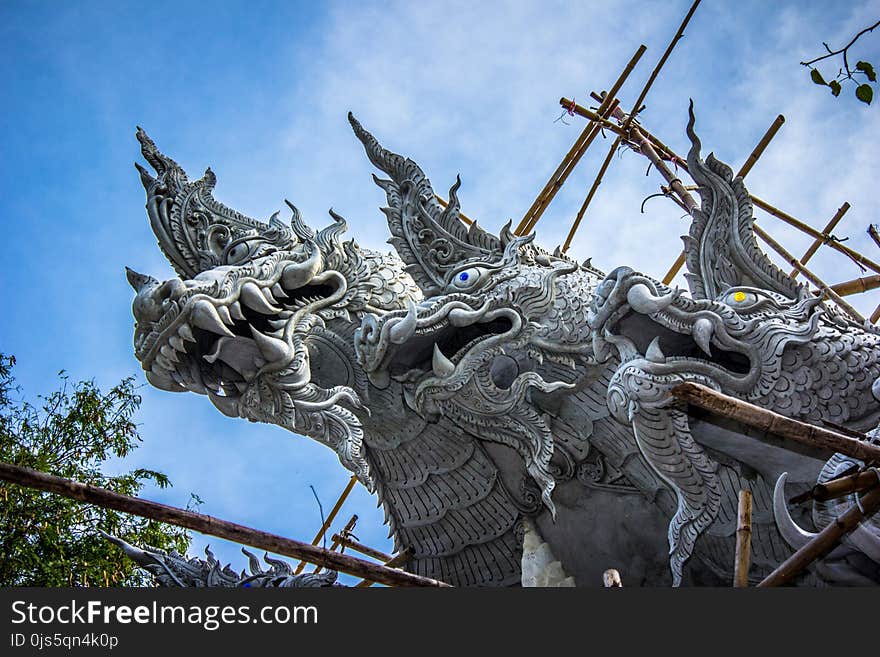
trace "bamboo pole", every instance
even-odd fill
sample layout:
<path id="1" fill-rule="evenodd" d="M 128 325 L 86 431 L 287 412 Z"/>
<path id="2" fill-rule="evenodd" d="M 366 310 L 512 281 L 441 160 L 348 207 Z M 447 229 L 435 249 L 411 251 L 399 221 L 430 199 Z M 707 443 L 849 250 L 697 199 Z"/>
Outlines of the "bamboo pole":
<path id="1" fill-rule="evenodd" d="M 738 177 L 744 178 L 751 170 L 785 121 L 785 117 L 779 114 L 748 157 L 743 165 L 737 174 Z"/>
<path id="2" fill-rule="evenodd" d="M 594 139 L 601 132 L 601 124 L 597 122 L 589 122 L 556 170 L 517 226 L 514 234 L 521 235 L 530 232 L 534 227 L 546 208 Z M 602 102 L 597 111 L 597 115 L 604 118 L 615 104 L 615 96 L 646 50 L 646 46 L 640 45 L 612 86 L 607 101 Z"/>
<path id="3" fill-rule="evenodd" d="M 411 556 L 408 550 L 405 550 L 384 563 L 384 567 L 390 569 L 396 568 L 404 564 Z M 370 579 L 365 579 L 354 586 L 357 588 L 364 588 L 372 586 L 377 581 Z"/>
<path id="4" fill-rule="evenodd" d="M 740 588 L 748 586 L 748 577 L 750 565 L 751 530 L 752 504 L 752 496 L 749 490 L 739 490 L 736 538 L 736 544 L 733 586 Z"/>
<path id="5" fill-rule="evenodd" d="M 830 286 L 831 289 L 841 296 L 846 296 L 863 293 L 880 287 L 880 275 L 874 275 L 872 276 L 859 278 L 843 282 Z"/>
<path id="6" fill-rule="evenodd" d="M 880 265 L 861 254 L 833 239 L 831 235 L 821 233 L 813 228 L 752 194 L 751 199 L 754 205 L 764 210 L 769 214 L 777 218 L 826 244 L 830 247 L 848 256 L 854 261 L 872 270 L 876 273 L 880 273 Z"/>
<path id="7" fill-rule="evenodd" d="M 671 284 L 672 281 L 686 261 L 686 255 L 684 250 L 682 250 L 675 262 L 672 265 L 662 280 L 663 284 L 667 285 Z"/>
<path id="8" fill-rule="evenodd" d="M 622 137 L 618 135 L 613 142 L 581 207 L 572 225 L 561 250 L 564 255 L 567 252 L 576 233 L 583 217 L 605 174 L 622 139 Z"/>
<path id="9" fill-rule="evenodd" d="M 606 588 L 621 588 L 623 587 L 620 573 L 615 569 L 608 569 L 603 574 L 603 583 Z"/>
<path id="10" fill-rule="evenodd" d="M 356 514 L 351 517 L 342 530 L 342 535 L 346 535 L 353 530 L 358 520 L 358 516 Z M 341 542 L 336 539 L 340 534 L 334 534 L 331 543 L 330 550 L 334 552 Z M 313 572 L 313 574 L 317 574 L 322 570 L 322 566 L 317 566 Z"/>
<path id="11" fill-rule="evenodd" d="M 786 585 L 814 561 L 832 549 L 847 534 L 857 527 L 859 523 L 875 514 L 880 508 L 880 486 L 874 488 L 861 497 L 858 504 L 854 504 L 843 514 L 829 524 L 805 545 L 798 550 L 782 563 L 757 586 L 761 587 L 772 587 Z"/>
<path id="12" fill-rule="evenodd" d="M 658 75 L 663 66 L 671 54 L 675 46 L 684 35 L 684 31 L 699 5 L 702 0 L 695 0 L 680 25 L 676 33 L 653 70 L 637 99 L 632 109 L 626 117 L 622 126 L 625 133 L 629 128 L 642 106 L 642 104 Z M 612 98 L 615 92 L 609 92 Z"/>
<path id="13" fill-rule="evenodd" d="M 808 500 L 825 501 L 839 498 L 854 493 L 862 493 L 880 484 L 880 475 L 876 469 L 869 469 L 822 483 L 814 485 L 810 490 L 789 500 L 790 504 L 798 504 Z"/>
<path id="14" fill-rule="evenodd" d="M 334 541 L 346 548 L 349 548 L 367 556 L 374 558 L 383 563 L 389 562 L 393 557 L 369 546 L 360 543 L 344 535 L 335 534 L 333 537 Z"/>
<path id="15" fill-rule="evenodd" d="M 353 474 L 352 476 L 319 530 L 312 541 L 312 545 L 316 545 L 320 542 L 341 508 L 357 481 L 357 477 Z M 301 573 L 307 563 L 303 560 L 295 570 L 295 574 Z"/>
<path id="16" fill-rule="evenodd" d="M 795 420 L 735 398 L 725 395 L 703 385 L 691 382 L 686 382 L 674 387 L 671 392 L 673 396 L 712 413 L 735 420 L 773 435 L 788 439 L 818 451 L 830 457 L 833 453 L 838 452 L 866 462 L 880 462 L 880 446 L 860 441 L 827 429 Z M 766 439 L 755 434 L 754 438 L 761 440 Z"/>
<path id="17" fill-rule="evenodd" d="M 861 323 L 865 321 L 864 317 L 849 304 L 837 293 L 833 290 L 816 275 L 804 266 L 790 253 L 764 231 L 755 223 L 753 223 L 753 229 L 756 234 L 775 251 L 784 258 L 794 267 L 803 273 L 805 277 L 819 288 L 822 293 L 826 295 L 855 320 Z"/>
<path id="18" fill-rule="evenodd" d="M 831 236 L 834 229 L 850 207 L 849 202 L 845 202 L 838 210 L 822 231 L 823 235 Z M 810 246 L 800 259 L 801 264 L 806 265 L 822 244 L 827 241 L 824 239 L 816 239 Z M 795 279 L 800 272 L 795 268 L 789 276 Z"/>
<path id="19" fill-rule="evenodd" d="M 474 223 L 474 220 L 470 218 L 463 213 L 459 211 L 459 219 L 468 226 Z M 448 201 L 439 195 L 435 194 L 435 199 L 442 205 L 444 209 L 448 206 Z"/>
<path id="20" fill-rule="evenodd" d="M 330 569 L 361 577 L 366 577 L 391 586 L 420 586 L 445 587 L 449 585 L 439 581 L 398 570 L 312 545 L 206 515 L 131 496 L 0 461 L 0 480 L 61 495 L 65 497 L 185 528 L 291 558 L 303 559 Z"/>
<path id="21" fill-rule="evenodd" d="M 868 233 L 877 245 L 880 248 L 880 231 L 878 231 L 878 227 L 874 224 L 870 224 L 867 230 Z"/>
<path id="22" fill-rule="evenodd" d="M 869 318 L 870 323 L 872 324 L 876 324 L 880 318 L 880 305 L 878 305 Z"/>

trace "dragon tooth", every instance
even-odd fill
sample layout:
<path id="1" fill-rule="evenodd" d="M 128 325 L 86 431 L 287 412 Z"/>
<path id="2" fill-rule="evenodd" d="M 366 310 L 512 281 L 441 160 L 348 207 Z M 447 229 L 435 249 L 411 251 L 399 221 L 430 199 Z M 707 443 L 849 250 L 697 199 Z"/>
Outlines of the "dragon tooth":
<path id="1" fill-rule="evenodd" d="M 268 362 L 288 361 L 292 355 L 292 349 L 287 342 L 266 335 L 251 326 L 250 329 L 257 346 Z"/>
<path id="2" fill-rule="evenodd" d="M 231 326 L 234 324 L 233 320 L 227 307 L 225 306 L 217 306 L 216 310 L 221 319 L 226 325 Z"/>
<path id="3" fill-rule="evenodd" d="M 649 361 L 657 363 L 666 363 L 666 358 L 661 349 L 660 344 L 660 337 L 656 336 L 652 341 L 646 350 L 645 357 Z"/>
<path id="4" fill-rule="evenodd" d="M 155 362 L 159 364 L 163 368 L 166 370 L 166 376 L 171 375 L 169 374 L 175 370 L 174 366 L 161 352 L 155 355 Z"/>
<path id="5" fill-rule="evenodd" d="M 444 378 L 452 374 L 455 370 L 455 366 L 445 355 L 435 342 L 432 360 L 432 368 L 435 376 Z"/>
<path id="6" fill-rule="evenodd" d="M 283 319 L 276 320 L 268 320 L 268 325 L 275 330 L 284 329 L 287 325 L 287 320 Z"/>
<path id="7" fill-rule="evenodd" d="M 193 334 L 191 327 L 187 324 L 181 324 L 177 331 L 178 335 L 184 340 L 191 342 L 197 342 Z"/>
<path id="8" fill-rule="evenodd" d="M 230 313 L 233 319 L 243 321 L 246 319 L 243 313 L 239 302 L 236 300 L 229 305 L 229 309 Z"/>
<path id="9" fill-rule="evenodd" d="M 406 315 L 396 323 L 392 325 L 389 331 L 389 340 L 394 344 L 402 344 L 414 334 L 417 326 L 417 311 L 415 305 L 412 300 L 408 300 L 408 310 Z"/>
<path id="10" fill-rule="evenodd" d="M 271 289 L 267 287 L 263 288 L 260 288 L 261 292 L 266 299 L 270 304 L 277 304 L 277 299 L 275 298 Z"/>
<path id="11" fill-rule="evenodd" d="M 179 352 L 185 352 L 185 345 L 183 339 L 176 335 L 174 336 L 170 336 L 168 340 L 173 349 Z"/>
<path id="12" fill-rule="evenodd" d="M 276 282 L 276 283 L 272 285 L 271 290 L 274 295 L 278 297 L 285 297 L 286 295 L 283 289 L 280 284 Z"/>
<path id="13" fill-rule="evenodd" d="M 260 288 L 254 283 L 249 281 L 242 286 L 239 296 L 240 301 L 250 308 L 265 315 L 273 315 L 278 313 L 281 309 L 270 304 L 270 303 L 263 294 Z"/>
<path id="14" fill-rule="evenodd" d="M 698 345 L 707 355 L 712 356 L 710 348 L 711 341 L 714 331 L 714 325 L 711 320 L 705 317 L 700 317 L 695 322 L 692 329 L 692 336 Z"/>
<path id="15" fill-rule="evenodd" d="M 219 356 L 221 349 L 223 345 L 229 338 L 222 337 L 215 343 L 214 347 L 210 353 L 203 355 L 203 359 L 209 363 L 213 364 Z"/>
<path id="16" fill-rule="evenodd" d="M 214 305 L 206 299 L 201 299 L 195 304 L 191 313 L 191 322 L 196 326 L 200 328 L 223 336 L 234 337 L 234 335 L 225 325 L 221 319 Z"/>
<path id="17" fill-rule="evenodd" d="M 180 363 L 176 350 L 169 344 L 165 344 L 160 349 L 160 353 L 173 363 Z"/>

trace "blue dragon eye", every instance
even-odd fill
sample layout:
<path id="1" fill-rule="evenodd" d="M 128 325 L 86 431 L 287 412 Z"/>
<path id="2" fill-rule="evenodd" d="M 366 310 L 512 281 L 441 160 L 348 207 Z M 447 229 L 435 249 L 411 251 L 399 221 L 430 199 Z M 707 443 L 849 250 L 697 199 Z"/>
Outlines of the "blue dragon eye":
<path id="1" fill-rule="evenodd" d="M 466 272 L 462 272 L 459 276 L 459 280 L 462 281 L 467 281 L 469 277 L 468 273 Z"/>

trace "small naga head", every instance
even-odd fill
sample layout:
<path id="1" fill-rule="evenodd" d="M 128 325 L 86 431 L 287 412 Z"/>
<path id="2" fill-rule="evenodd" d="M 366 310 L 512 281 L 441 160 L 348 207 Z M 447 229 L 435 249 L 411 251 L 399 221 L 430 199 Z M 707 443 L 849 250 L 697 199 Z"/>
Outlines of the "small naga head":
<path id="1" fill-rule="evenodd" d="M 370 487 L 371 476 L 365 454 L 362 420 L 366 414 L 367 379 L 356 365 L 350 337 L 364 315 L 399 310 L 409 300 L 420 301 L 421 295 L 397 258 L 360 249 L 353 241 L 340 241 L 347 223 L 331 210 L 332 224 L 317 232 L 305 224 L 294 205 L 289 226 L 281 222 L 276 214 L 266 223 L 251 219 L 217 202 L 212 194 L 216 179 L 210 168 L 200 180 L 190 181 L 181 167 L 159 151 L 146 133 L 137 129 L 143 155 L 155 171 L 155 176 L 137 164 L 147 196 L 147 212 L 160 247 L 180 277 L 162 282 L 127 269 L 128 280 L 137 293 L 133 305 L 135 320 L 134 351 L 152 385 L 170 392 L 190 391 L 207 396 L 223 414 L 277 425 L 311 437 L 335 449 L 342 463 Z"/>
<path id="2" fill-rule="evenodd" d="M 534 235 L 517 236 L 510 233 L 510 222 L 496 236 L 463 219 L 457 194 L 460 179 L 450 188 L 448 205 L 439 201 L 423 171 L 411 160 L 386 150 L 350 115 L 350 121 L 371 162 L 390 177 L 375 180 L 387 195 L 388 207 L 384 208 L 392 236 L 390 240 L 425 296 L 422 302 L 409 301 L 407 309 L 365 316 L 353 339 L 359 362 L 377 387 L 386 387 L 393 381 L 401 384 L 408 406 L 428 419 L 442 415 L 482 440 L 500 443 L 517 451 L 540 490 L 545 506 L 555 512 L 551 496 L 555 483 L 553 458 L 562 458 L 555 447 L 549 419 L 538 403 L 572 390 L 583 373 L 575 370 L 578 362 L 591 362 L 589 331 L 585 321 L 590 290 L 603 273 L 556 253 L 552 255 L 533 244 Z"/>
<path id="3" fill-rule="evenodd" d="M 731 168 L 710 154 L 704 162 L 700 156 L 700 141 L 694 132 L 694 117 L 692 109 L 687 130 L 692 143 L 688 158 L 688 169 L 698 184 L 702 207 L 694 211 L 690 232 L 684 238 L 690 296 L 624 266 L 613 270 L 597 288 L 591 307 L 590 318 L 594 354 L 600 361 L 614 352 L 621 360 L 652 376 L 693 380 L 747 399 L 760 400 L 791 416 L 832 419 L 842 423 L 857 420 L 869 409 L 871 381 L 878 376 L 876 360 L 877 330 L 857 323 L 774 265 L 758 247 L 753 228 L 752 203 L 741 178 L 734 178 Z M 838 380 L 847 377 L 862 389 L 864 399 L 844 401 L 837 395 L 847 387 Z M 865 417 L 864 428 L 875 426 L 876 418 Z M 797 378 L 812 369 L 813 382 Z M 859 360 L 864 367 L 849 367 Z"/>

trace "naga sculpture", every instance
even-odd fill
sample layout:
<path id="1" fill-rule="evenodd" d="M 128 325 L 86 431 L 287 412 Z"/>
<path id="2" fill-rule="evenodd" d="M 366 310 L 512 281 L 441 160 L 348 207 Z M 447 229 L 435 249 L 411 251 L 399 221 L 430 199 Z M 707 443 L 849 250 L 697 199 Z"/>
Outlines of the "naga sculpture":
<path id="1" fill-rule="evenodd" d="M 759 579 L 786 558 L 815 529 L 833 520 L 833 509 L 821 507 L 793 518 L 785 502 L 785 486 L 805 488 L 853 463 L 839 456 L 824 464 L 807 455 L 762 446 L 742 425 L 687 413 L 668 393 L 677 382 L 695 381 L 792 417 L 868 431 L 880 422 L 880 334 L 873 327 L 857 325 L 776 268 L 756 246 L 748 193 L 728 167 L 710 156 L 703 162 L 691 115 L 689 166 L 703 201 L 685 241 L 690 295 L 623 267 L 608 274 L 537 246 L 533 236 L 514 236 L 508 223 L 497 236 L 460 219 L 456 181 L 444 208 L 418 164 L 383 148 L 351 115 L 349 119 L 371 162 L 389 178 L 375 180 L 387 195 L 386 215 L 397 255 L 379 253 L 342 240 L 346 220 L 331 211 L 333 223 L 318 232 L 306 226 L 294 205 L 289 226 L 274 216 L 265 224 L 233 211 L 213 199 L 214 173 L 193 181 L 139 129 L 137 137 L 155 176 L 138 165 L 147 196 L 147 211 L 160 247 L 180 277 L 163 282 L 128 270 L 135 291 L 135 352 L 151 384 L 165 391 L 202 393 L 227 416 L 270 423 L 323 442 L 380 500 L 397 549 L 409 549 L 408 570 L 456 585 L 520 584 L 523 538 L 527 527 L 579 585 L 598 585 L 607 568 L 618 568 L 630 585 L 727 584 L 732 572 L 737 492 L 746 487 L 754 494 L 752 578 Z M 803 584 L 880 582 L 880 527 L 867 522 L 799 581 Z"/>

